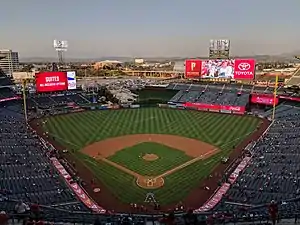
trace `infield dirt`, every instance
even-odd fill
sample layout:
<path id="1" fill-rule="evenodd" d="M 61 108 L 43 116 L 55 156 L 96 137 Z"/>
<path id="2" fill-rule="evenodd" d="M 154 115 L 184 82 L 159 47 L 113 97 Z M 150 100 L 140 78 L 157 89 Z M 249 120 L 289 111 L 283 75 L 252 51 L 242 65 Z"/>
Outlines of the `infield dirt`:
<path id="1" fill-rule="evenodd" d="M 173 173 L 183 168 L 188 166 L 197 161 L 202 160 L 211 156 L 217 153 L 219 149 L 211 145 L 198 140 L 173 135 L 153 134 L 138 134 L 134 135 L 128 135 L 112 138 L 97 142 L 90 145 L 81 150 L 85 154 L 96 159 L 101 160 L 123 171 L 128 174 L 132 175 L 136 180 L 136 184 L 140 187 L 146 189 L 156 189 L 162 187 L 164 184 L 164 177 Z M 117 152 L 121 150 L 145 142 L 153 142 L 165 145 L 166 146 L 183 151 L 187 155 L 193 157 L 193 159 L 182 164 L 154 177 L 147 177 L 139 174 L 123 166 L 109 160 L 106 158 L 113 155 Z"/>
<path id="2" fill-rule="evenodd" d="M 210 152 L 212 153 L 217 151 L 218 149 L 212 145 L 205 143 L 201 141 L 189 138 L 181 137 L 181 136 L 158 134 L 138 134 L 134 135 L 128 135 L 112 138 L 106 139 L 102 141 L 96 142 L 82 149 L 82 152 L 92 157 L 98 157 L 100 156 L 106 158 L 113 155 L 118 151 L 141 143 L 148 142 L 153 142 L 157 143 L 176 149 L 183 151 L 186 154 L 192 157 L 199 157 Z"/>

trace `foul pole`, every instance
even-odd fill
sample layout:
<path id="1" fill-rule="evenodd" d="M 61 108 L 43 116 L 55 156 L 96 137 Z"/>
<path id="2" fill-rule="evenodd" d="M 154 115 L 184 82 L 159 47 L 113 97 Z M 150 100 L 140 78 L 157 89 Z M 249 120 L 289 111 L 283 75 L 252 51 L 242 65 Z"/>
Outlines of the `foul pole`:
<path id="1" fill-rule="evenodd" d="M 275 118 L 276 104 L 277 93 L 278 83 L 279 76 L 277 75 L 276 74 L 276 79 L 275 84 L 273 96 L 273 109 L 272 116 L 272 120 L 273 122 Z"/>
<path id="2" fill-rule="evenodd" d="M 27 114 L 27 109 L 26 94 L 26 84 L 27 82 L 25 78 L 23 81 L 23 107 L 25 119 L 25 123 L 27 123 L 28 119 Z"/>

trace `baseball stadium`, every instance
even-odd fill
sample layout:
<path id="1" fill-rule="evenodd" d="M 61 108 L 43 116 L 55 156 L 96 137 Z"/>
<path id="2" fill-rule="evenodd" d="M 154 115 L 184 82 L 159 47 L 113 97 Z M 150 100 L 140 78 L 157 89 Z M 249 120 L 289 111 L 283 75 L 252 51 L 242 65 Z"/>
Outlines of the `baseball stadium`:
<path id="1" fill-rule="evenodd" d="M 104 196 L 108 196 L 107 190 L 115 196 L 116 200 L 129 205 L 131 203 L 144 204 L 147 193 L 151 192 L 162 206 L 187 201 L 187 205 L 197 207 L 203 198 L 203 191 L 199 187 L 200 182 L 206 180 L 207 185 L 216 182 L 211 188 L 214 189 L 226 164 L 220 166 L 222 159 L 233 158 L 239 154 L 239 148 L 245 147 L 249 140 L 257 138 L 267 127 L 260 118 L 245 117 L 212 113 L 151 107 L 152 108 L 126 109 L 82 112 L 74 114 L 51 117 L 42 121 L 43 129 L 49 137 L 53 137 L 64 148 L 71 152 L 67 157 L 70 161 L 75 160 L 77 168 L 84 178 L 95 177 L 99 182 L 94 186 L 101 189 L 98 200 L 105 199 Z M 199 197 L 190 204 L 188 198 L 190 193 Z M 207 179 L 212 172 L 218 174 L 215 178 Z M 114 203 L 113 199 L 108 199 L 102 202 Z M 86 168 L 81 171 L 77 164 Z M 90 183 L 90 179 L 86 179 L 85 183 Z"/>
<path id="2" fill-rule="evenodd" d="M 288 79 L 280 80 L 279 76 L 265 84 L 257 80 L 255 68 L 258 63 L 253 59 L 186 59 L 184 71 L 167 72 L 166 77 L 125 76 L 109 77 L 84 77 L 77 75 L 77 71 L 53 69 L 37 72 L 34 79 L 24 79 L 20 85 L 1 70 L 0 105 L 0 210 L 11 218 L 26 221 L 36 221 L 93 224 L 95 219 L 106 224 L 129 220 L 141 224 L 160 223 L 186 224 L 186 220 L 193 218 L 199 222 L 228 223 L 264 222 L 280 218 L 287 220 L 296 218 L 299 207 L 299 172 L 298 159 L 300 104 L 299 90 L 295 86 L 299 77 L 299 67 Z"/>

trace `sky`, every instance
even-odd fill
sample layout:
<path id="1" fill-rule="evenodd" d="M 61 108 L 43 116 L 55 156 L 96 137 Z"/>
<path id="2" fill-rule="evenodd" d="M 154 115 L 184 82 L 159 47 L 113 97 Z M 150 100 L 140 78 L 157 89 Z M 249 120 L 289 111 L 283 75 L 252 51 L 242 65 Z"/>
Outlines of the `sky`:
<path id="1" fill-rule="evenodd" d="M 300 0 L 294 0 L 160 0 L 49 0 L 1 0 L 0 6 L 0 49 L 11 49 L 19 52 L 20 57 L 55 57 L 56 53 L 53 47 L 53 39 L 68 40 L 69 47 L 65 57 L 76 58 L 113 57 L 185 57 L 208 56 L 209 39 L 231 39 L 231 51 L 232 55 L 275 54 L 287 53 L 300 50 L 299 42 L 300 38 Z"/>

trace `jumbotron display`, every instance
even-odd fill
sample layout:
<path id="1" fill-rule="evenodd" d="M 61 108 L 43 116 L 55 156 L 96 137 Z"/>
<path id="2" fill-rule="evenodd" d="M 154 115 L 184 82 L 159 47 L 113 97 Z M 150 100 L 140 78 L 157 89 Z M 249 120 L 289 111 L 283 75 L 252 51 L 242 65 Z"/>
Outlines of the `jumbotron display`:
<path id="1" fill-rule="evenodd" d="M 187 59 L 185 65 L 185 78 L 219 78 L 249 80 L 253 80 L 255 75 L 255 59 L 210 59 L 206 60 L 192 59 Z"/>
<path id="2" fill-rule="evenodd" d="M 76 89 L 76 72 L 72 71 L 64 72 L 56 71 L 52 71 L 54 72 L 42 72 L 38 73 L 35 75 L 36 81 L 36 91 L 39 92 L 52 92 L 59 91 L 72 90 Z"/>

